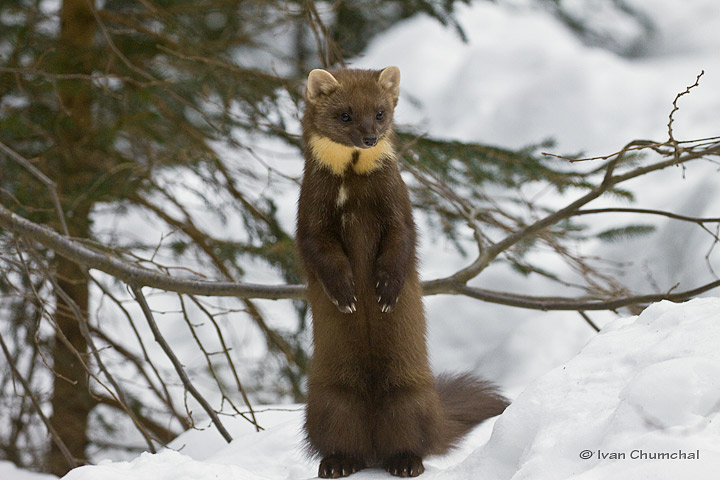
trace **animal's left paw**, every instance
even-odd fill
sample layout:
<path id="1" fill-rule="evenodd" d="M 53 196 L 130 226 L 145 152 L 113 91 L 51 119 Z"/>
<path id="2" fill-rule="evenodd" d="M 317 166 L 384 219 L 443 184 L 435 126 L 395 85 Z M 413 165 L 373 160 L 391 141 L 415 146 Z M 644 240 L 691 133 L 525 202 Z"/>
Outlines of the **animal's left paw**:
<path id="1" fill-rule="evenodd" d="M 393 311 L 397 303 L 402 287 L 402 282 L 398 275 L 391 275 L 387 272 L 382 270 L 377 272 L 375 289 L 376 287 L 377 300 L 380 306 L 381 311 L 385 313 Z"/>
<path id="2" fill-rule="evenodd" d="M 398 454 L 386 460 L 383 465 L 386 470 L 392 475 L 400 477 L 417 477 L 425 471 L 421 457 L 411 454 Z"/>
<path id="3" fill-rule="evenodd" d="M 338 455 L 332 455 L 322 459 L 320 465 L 318 475 L 321 478 L 339 478 L 348 476 L 365 467 L 360 462 Z"/>

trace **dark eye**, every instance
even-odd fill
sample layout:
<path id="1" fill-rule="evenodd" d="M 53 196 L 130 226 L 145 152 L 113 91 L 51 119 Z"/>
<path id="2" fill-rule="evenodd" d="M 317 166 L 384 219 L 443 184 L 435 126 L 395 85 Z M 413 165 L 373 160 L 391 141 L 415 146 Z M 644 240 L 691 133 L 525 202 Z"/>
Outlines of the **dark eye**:
<path id="1" fill-rule="evenodd" d="M 376 118 L 378 120 L 383 120 L 384 118 L 384 111 L 379 111 L 378 113 L 377 111 Z"/>
<path id="2" fill-rule="evenodd" d="M 341 118 L 342 121 L 346 123 L 351 121 L 351 116 L 347 113 L 343 113 L 340 118 Z"/>

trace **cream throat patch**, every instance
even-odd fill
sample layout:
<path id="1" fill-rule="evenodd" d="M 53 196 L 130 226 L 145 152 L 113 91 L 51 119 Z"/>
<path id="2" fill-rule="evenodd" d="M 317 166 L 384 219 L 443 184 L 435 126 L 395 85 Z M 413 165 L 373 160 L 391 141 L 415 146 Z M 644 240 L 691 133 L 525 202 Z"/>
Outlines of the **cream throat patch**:
<path id="1" fill-rule="evenodd" d="M 395 154 L 392 143 L 386 138 L 381 138 L 376 146 L 365 149 L 347 146 L 318 135 L 311 135 L 309 145 L 314 158 L 323 166 L 329 168 L 335 175 L 342 176 L 350 164 L 356 174 L 365 175 L 380 167 L 384 158 L 392 158 Z"/>

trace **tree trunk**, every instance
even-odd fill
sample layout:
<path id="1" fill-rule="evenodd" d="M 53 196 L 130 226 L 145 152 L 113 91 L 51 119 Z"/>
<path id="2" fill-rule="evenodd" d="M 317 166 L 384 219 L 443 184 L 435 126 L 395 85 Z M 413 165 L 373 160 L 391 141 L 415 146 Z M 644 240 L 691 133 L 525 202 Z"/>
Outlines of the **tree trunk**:
<path id="1" fill-rule="evenodd" d="M 87 373 L 73 349 L 87 361 L 87 345 L 72 310 L 60 296 L 56 294 L 56 306 L 55 319 L 58 331 L 56 335 L 52 353 L 55 373 L 53 389 L 51 423 L 68 448 L 77 463 L 86 463 L 86 448 L 89 442 L 87 433 L 88 419 L 91 410 L 95 403 L 89 392 Z M 88 284 L 80 267 L 59 256 L 56 265 L 56 275 L 58 284 L 78 306 L 85 313 L 88 309 Z M 69 464 L 55 443 L 51 443 L 46 464 L 49 472 L 62 477 L 69 469 Z M 72 350 L 62 341 L 61 335 L 72 345 Z M 74 237 L 75 232 L 70 230 Z"/>
<path id="2" fill-rule="evenodd" d="M 53 387 L 51 423 L 68 448 L 77 463 L 86 463 L 86 448 L 89 442 L 87 430 L 89 415 L 95 403 L 89 391 L 88 374 L 78 356 L 88 363 L 87 345 L 79 326 L 78 319 L 66 301 L 56 292 L 55 297 L 56 310 L 54 315 L 57 328 L 52 354 L 55 374 Z M 89 200 L 73 203 L 90 183 L 93 169 L 91 155 L 87 146 L 87 139 L 91 137 L 92 121 L 92 93 L 90 84 L 76 81 L 58 82 L 59 97 L 62 104 L 59 108 L 57 138 L 60 154 L 58 158 L 52 159 L 56 185 L 66 210 L 69 233 L 73 237 L 86 238 L 90 237 L 90 213 L 92 206 Z M 89 0 L 64 0 L 60 12 L 61 23 L 57 64 L 60 72 L 88 74 L 92 73 L 93 45 L 96 27 Z M 80 309 L 86 322 L 89 303 L 89 288 L 87 278 L 81 267 L 57 255 L 55 263 L 56 283 Z M 62 477 L 69 469 L 68 461 L 52 442 L 46 460 L 46 468 L 51 473 Z M 66 207 L 72 204 L 72 212 Z"/>

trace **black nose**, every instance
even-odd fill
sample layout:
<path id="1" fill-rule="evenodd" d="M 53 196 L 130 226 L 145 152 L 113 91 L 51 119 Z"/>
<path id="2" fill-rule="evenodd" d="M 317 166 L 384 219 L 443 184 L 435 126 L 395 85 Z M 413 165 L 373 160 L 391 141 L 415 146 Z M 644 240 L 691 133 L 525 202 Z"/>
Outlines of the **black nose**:
<path id="1" fill-rule="evenodd" d="M 368 147 L 372 147 L 376 145 L 378 140 L 376 136 L 365 136 L 367 137 L 363 137 L 363 141 L 364 145 Z"/>

